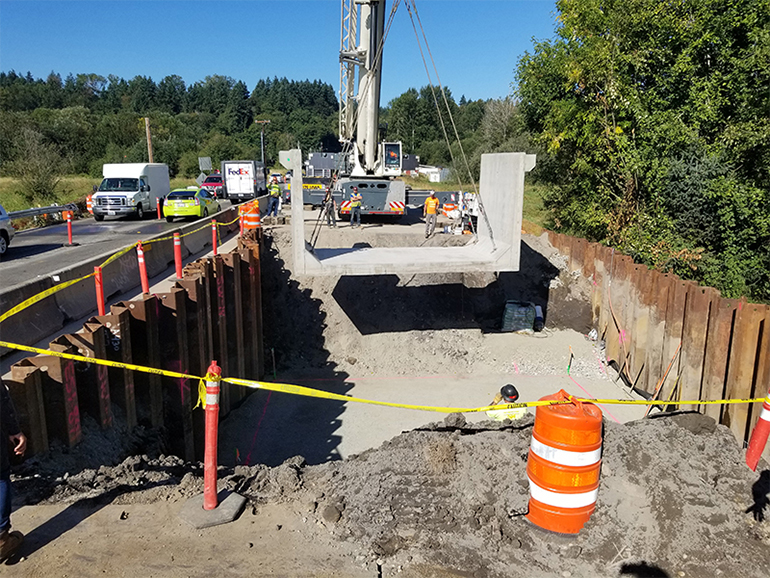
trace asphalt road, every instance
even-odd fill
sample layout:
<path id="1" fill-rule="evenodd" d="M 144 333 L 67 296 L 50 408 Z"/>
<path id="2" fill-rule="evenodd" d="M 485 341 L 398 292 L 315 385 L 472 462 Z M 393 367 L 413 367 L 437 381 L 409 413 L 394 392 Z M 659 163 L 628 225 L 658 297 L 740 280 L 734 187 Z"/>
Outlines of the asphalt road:
<path id="1" fill-rule="evenodd" d="M 108 216 L 101 224 L 90 218 L 80 219 L 73 222 L 73 242 L 75 246 L 68 246 L 67 223 L 17 232 L 6 253 L 0 261 L 0 290 L 53 274 L 95 256 L 112 253 L 140 239 L 147 239 L 168 230 L 172 230 L 189 221 L 178 219 L 171 223 L 153 218 L 140 221 Z M 223 210 L 231 206 L 230 201 L 224 200 L 219 202 Z"/>

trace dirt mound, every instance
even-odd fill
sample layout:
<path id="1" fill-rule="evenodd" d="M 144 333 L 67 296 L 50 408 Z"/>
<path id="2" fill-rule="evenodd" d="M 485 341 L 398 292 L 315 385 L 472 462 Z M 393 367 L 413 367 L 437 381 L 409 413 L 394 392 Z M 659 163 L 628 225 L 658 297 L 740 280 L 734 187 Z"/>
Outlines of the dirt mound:
<path id="1" fill-rule="evenodd" d="M 602 471 L 597 510 L 578 536 L 560 536 L 541 530 L 527 521 L 528 492 L 526 464 L 533 419 L 469 424 L 457 413 L 440 422 L 398 436 L 379 447 L 343 461 L 308 467 L 300 456 L 272 469 L 262 465 L 220 470 L 219 489 L 228 488 L 245 495 L 256 510 L 265 503 L 282 503 L 314 522 L 318 539 L 348 542 L 364 562 L 406 576 L 613 576 L 617 575 L 710 577 L 715 576 L 765 577 L 770 566 L 770 526 L 759 521 L 766 506 L 768 471 L 759 479 L 744 466 L 743 452 L 728 429 L 699 414 L 666 415 L 623 425 L 605 422 Z M 198 464 L 185 464 L 177 458 L 137 456 L 114 467 L 103 467 L 58 479 L 47 503 L 87 499 L 122 504 L 181 499 L 202 492 L 202 467 Z"/>

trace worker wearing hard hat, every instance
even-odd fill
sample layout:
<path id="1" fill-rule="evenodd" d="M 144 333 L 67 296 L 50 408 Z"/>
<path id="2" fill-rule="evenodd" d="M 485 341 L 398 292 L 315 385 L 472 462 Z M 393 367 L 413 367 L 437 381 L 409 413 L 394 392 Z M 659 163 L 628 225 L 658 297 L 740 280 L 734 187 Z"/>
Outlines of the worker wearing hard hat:
<path id="1" fill-rule="evenodd" d="M 270 196 L 269 201 L 268 207 L 267 216 L 277 216 L 279 208 L 279 203 L 281 194 L 281 190 L 276 177 L 273 177 L 268 188 L 268 192 Z"/>
<path id="2" fill-rule="evenodd" d="M 330 228 L 337 228 L 335 211 L 336 213 L 336 202 L 333 195 L 331 186 L 327 187 L 325 196 L 323 202 L 323 211 L 325 211 L 327 223 Z"/>
<path id="3" fill-rule="evenodd" d="M 438 207 L 440 202 L 436 197 L 435 192 L 432 192 L 430 197 L 425 202 L 423 208 L 423 216 L 426 221 L 425 239 L 429 238 L 432 234 L 435 228 L 437 220 Z"/>
<path id="4" fill-rule="evenodd" d="M 358 188 L 354 186 L 350 195 L 351 219 L 351 227 L 361 227 L 361 211 L 362 197 L 358 190 Z"/>
<path id="5" fill-rule="evenodd" d="M 526 407 L 505 409 L 491 410 L 486 411 L 487 416 L 497 421 L 502 421 L 506 419 L 514 420 L 522 418 L 528 412 Z M 495 397 L 490 405 L 504 405 L 514 403 L 518 400 L 519 394 L 515 387 L 511 384 L 506 384 Z"/>

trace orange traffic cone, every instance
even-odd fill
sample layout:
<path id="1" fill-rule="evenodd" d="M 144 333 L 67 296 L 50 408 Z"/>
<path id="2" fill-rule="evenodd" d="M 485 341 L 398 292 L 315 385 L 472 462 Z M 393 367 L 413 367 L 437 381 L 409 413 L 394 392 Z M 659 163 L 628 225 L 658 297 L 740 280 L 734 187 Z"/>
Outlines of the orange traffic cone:
<path id="1" fill-rule="evenodd" d="M 751 435 L 746 454 L 746 462 L 748 466 L 752 471 L 756 471 L 756 468 L 761 455 L 765 448 L 770 432 L 770 391 L 763 402 L 762 411 Z"/>

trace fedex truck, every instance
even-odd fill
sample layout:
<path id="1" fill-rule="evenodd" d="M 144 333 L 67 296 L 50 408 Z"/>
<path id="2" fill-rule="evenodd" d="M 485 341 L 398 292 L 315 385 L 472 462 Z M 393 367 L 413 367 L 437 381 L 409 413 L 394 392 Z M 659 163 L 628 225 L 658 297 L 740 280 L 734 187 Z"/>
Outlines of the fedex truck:
<path id="1" fill-rule="evenodd" d="M 223 181 L 223 195 L 234 203 L 250 200 L 267 193 L 264 165 L 257 161 L 244 160 L 240 161 L 222 161 L 221 170 Z"/>
<path id="2" fill-rule="evenodd" d="M 92 197 L 94 220 L 101 221 L 107 216 L 134 216 L 141 220 L 147 212 L 156 212 L 158 199 L 166 196 L 170 191 L 170 183 L 168 165 L 159 163 L 116 163 L 103 165 L 103 179 L 96 192 Z"/>

